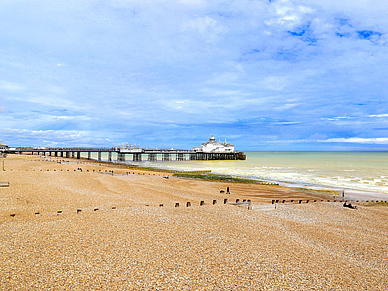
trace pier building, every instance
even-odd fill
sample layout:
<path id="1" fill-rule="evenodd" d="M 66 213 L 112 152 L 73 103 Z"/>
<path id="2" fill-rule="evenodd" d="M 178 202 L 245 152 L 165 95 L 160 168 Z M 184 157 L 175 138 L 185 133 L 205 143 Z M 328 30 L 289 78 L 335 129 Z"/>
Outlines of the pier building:
<path id="1" fill-rule="evenodd" d="M 194 146 L 193 151 L 197 152 L 210 153 L 231 153 L 235 152 L 234 145 L 230 144 L 225 141 L 224 143 L 218 142 L 216 140 L 213 135 L 212 135 L 208 141 L 204 143 L 199 147 L 195 147 Z"/>
<path id="2" fill-rule="evenodd" d="M 1 140 L 0 142 L 0 152 L 4 152 L 9 150 L 9 146 L 4 144 L 2 144 Z"/>

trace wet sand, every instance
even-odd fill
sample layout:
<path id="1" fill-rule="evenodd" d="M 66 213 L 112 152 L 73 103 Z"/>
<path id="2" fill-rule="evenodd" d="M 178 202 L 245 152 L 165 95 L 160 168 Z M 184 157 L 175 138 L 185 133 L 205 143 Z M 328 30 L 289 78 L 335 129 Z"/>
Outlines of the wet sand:
<path id="1" fill-rule="evenodd" d="M 388 277 L 388 207 L 380 204 L 360 204 L 358 210 L 343 208 L 341 203 L 319 202 L 321 197 L 295 191 L 284 187 L 204 181 L 175 178 L 172 174 L 121 168 L 93 162 L 80 163 L 76 160 L 61 158 L 44 159 L 37 156 L 22 156 L 10 155 L 5 160 L 5 171 L 0 171 L 0 182 L 10 182 L 10 187 L 0 187 L 0 271 L 0 290 L 242 290 L 385 290 Z M 246 205 L 230 205 L 235 199 L 252 201 L 253 210 L 247 209 Z M 291 201 L 303 200 L 303 203 L 279 203 L 276 208 L 270 203 L 273 199 Z M 231 194 L 219 193 L 230 186 Z M 228 199 L 228 204 L 223 204 L 223 199 Z M 200 206 L 200 201 L 205 201 L 205 206 Z M 192 207 L 185 207 L 188 201 Z"/>

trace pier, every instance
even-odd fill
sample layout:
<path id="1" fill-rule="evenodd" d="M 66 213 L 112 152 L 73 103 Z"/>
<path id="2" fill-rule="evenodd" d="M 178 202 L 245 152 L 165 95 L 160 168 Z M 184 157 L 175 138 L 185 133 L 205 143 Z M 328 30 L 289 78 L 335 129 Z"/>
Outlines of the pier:
<path id="1" fill-rule="evenodd" d="M 29 147 L 9 148 L 6 150 L 10 153 L 19 154 L 28 153 L 49 156 L 72 158 L 80 159 L 82 154 L 85 156 L 87 155 L 87 159 L 92 159 L 92 153 L 97 154 L 97 160 L 102 162 L 102 154 L 107 155 L 107 161 L 112 163 L 112 153 L 117 154 L 117 162 L 122 162 L 129 161 L 140 162 L 144 160 L 153 161 L 175 161 L 198 160 L 245 160 L 246 156 L 243 152 L 235 150 L 232 144 L 226 142 L 217 142 L 212 135 L 209 140 L 198 147 L 194 147 L 192 150 L 172 149 L 144 149 L 139 146 L 138 147 L 130 145 L 108 148 L 61 148 Z"/>
<path id="2" fill-rule="evenodd" d="M 245 160 L 246 158 L 244 153 L 239 151 L 231 152 L 200 152 L 192 150 L 158 149 L 125 148 L 118 147 L 114 148 L 34 148 L 24 147 L 22 148 L 11 148 L 7 151 L 12 154 L 27 154 L 69 158 L 81 159 L 81 156 L 88 159 L 92 159 L 92 154 L 97 157 L 97 161 L 102 161 L 102 155 L 107 156 L 107 161 L 109 162 L 113 161 L 113 153 L 117 154 L 117 162 L 134 161 L 134 162 L 149 161 L 177 161 L 200 160 Z"/>

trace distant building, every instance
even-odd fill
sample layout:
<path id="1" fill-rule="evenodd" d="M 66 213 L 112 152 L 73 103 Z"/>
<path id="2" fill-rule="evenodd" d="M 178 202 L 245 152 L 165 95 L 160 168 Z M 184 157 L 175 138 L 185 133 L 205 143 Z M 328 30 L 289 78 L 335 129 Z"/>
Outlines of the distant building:
<path id="1" fill-rule="evenodd" d="M 134 147 L 131 143 L 129 146 L 127 142 L 126 147 L 124 144 L 122 145 L 119 144 L 119 147 L 112 148 L 120 153 L 141 153 L 143 151 L 139 144 L 136 148 L 136 144 Z"/>
<path id="2" fill-rule="evenodd" d="M 224 143 L 218 142 L 216 140 L 213 135 L 212 135 L 208 141 L 204 143 L 199 147 L 195 147 L 194 146 L 193 151 L 197 152 L 212 153 L 231 153 L 235 151 L 234 146 L 235 145 L 230 144 L 225 141 Z"/>
<path id="3" fill-rule="evenodd" d="M 2 144 L 0 140 L 0 150 L 1 152 L 8 151 L 9 150 L 9 146 L 7 145 Z"/>

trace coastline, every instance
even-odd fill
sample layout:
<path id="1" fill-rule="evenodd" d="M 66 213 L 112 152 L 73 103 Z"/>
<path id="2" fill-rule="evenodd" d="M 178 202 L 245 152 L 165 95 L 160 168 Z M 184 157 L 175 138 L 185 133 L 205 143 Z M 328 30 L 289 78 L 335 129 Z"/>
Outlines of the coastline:
<path id="1" fill-rule="evenodd" d="M 388 272 L 387 203 L 357 203 L 358 210 L 343 208 L 342 203 L 321 201 L 325 194 L 305 193 L 284 187 L 251 183 L 232 183 L 228 181 L 210 181 L 174 177 L 173 173 L 94 161 L 59 158 L 48 159 L 36 156 L 9 155 L 5 160 L 5 171 L 0 171 L 0 182 L 9 182 L 9 187 L 0 187 L 0 231 L 2 251 L 0 255 L 2 274 L 0 290 L 40 290 L 53 289 L 92 290 L 98 289 L 113 290 L 133 290 L 166 289 L 201 290 L 218 289 L 222 290 L 241 289 L 257 290 L 272 289 L 302 290 L 315 288 L 347 290 L 384 289 Z M 244 203 L 235 203 L 236 199 L 251 200 L 251 209 Z M 230 194 L 220 193 L 230 187 Z M 274 199 L 279 200 L 275 205 L 270 202 Z"/>
<path id="2" fill-rule="evenodd" d="M 279 185 L 291 189 L 295 189 L 297 190 L 302 188 L 311 191 L 307 193 L 315 193 L 319 195 L 322 191 L 328 190 L 334 192 L 332 197 L 328 196 L 324 198 L 332 198 L 335 195 L 338 200 L 343 190 L 344 191 L 348 200 L 388 200 L 388 193 L 355 188 L 343 187 L 332 185 L 328 185 L 317 183 L 311 183 L 299 181 L 300 182 L 289 182 L 280 180 L 267 179 L 246 175 L 229 174 L 206 169 L 190 171 L 191 170 L 182 170 L 178 167 L 174 167 L 174 163 L 181 163 L 176 161 L 164 162 L 160 161 L 157 167 L 147 165 L 147 167 L 142 166 L 142 162 L 125 163 L 117 162 L 112 162 L 112 164 L 120 164 L 135 167 L 146 170 L 155 170 L 165 172 L 177 173 L 182 177 L 186 176 L 188 178 L 192 177 L 192 178 L 212 181 L 222 181 L 222 177 L 227 178 L 245 183 L 255 183 L 273 185 Z M 214 177 L 200 177 L 202 172 L 210 175 Z M 92 159 L 88 161 L 98 162 L 96 159 Z M 108 164 L 111 162 L 103 161 Z M 206 163 L 211 163 L 211 161 L 207 161 Z M 218 175 L 218 179 L 214 178 Z M 199 173 L 199 176 L 194 174 Z"/>

